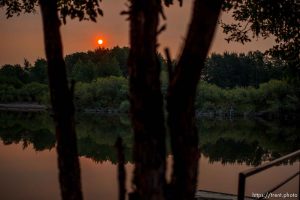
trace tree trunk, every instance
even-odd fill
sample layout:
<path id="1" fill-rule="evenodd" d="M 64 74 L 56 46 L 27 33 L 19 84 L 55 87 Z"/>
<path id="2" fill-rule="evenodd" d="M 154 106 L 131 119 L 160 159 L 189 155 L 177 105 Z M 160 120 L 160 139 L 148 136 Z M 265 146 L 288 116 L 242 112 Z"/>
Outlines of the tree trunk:
<path id="1" fill-rule="evenodd" d="M 74 110 L 72 89 L 69 89 L 66 74 L 65 62 L 64 62 L 62 50 L 62 43 L 60 33 L 60 23 L 57 11 L 57 0 L 41 0 L 39 1 L 41 9 L 44 33 L 45 50 L 48 63 L 48 72 L 51 101 L 56 129 L 57 149 L 58 157 L 59 177 L 62 200 L 78 200 L 82 199 L 80 173 L 80 169 L 77 151 L 76 140 L 74 117 Z"/>
<path id="2" fill-rule="evenodd" d="M 182 54 L 176 67 L 175 66 L 175 71 L 170 73 L 170 80 L 167 98 L 168 122 L 171 138 L 171 143 L 174 160 L 171 187 L 172 185 L 173 199 L 180 199 L 189 200 L 194 199 L 197 181 L 199 152 L 198 147 L 198 135 L 195 123 L 195 111 L 194 104 L 197 85 L 200 77 L 200 73 L 204 64 L 205 59 L 208 53 L 211 42 L 212 41 L 221 7 L 222 0 L 195 0 L 191 23 L 188 32 Z"/>
<path id="3" fill-rule="evenodd" d="M 119 200 L 125 200 L 126 198 L 126 179 L 125 162 L 125 157 L 124 152 L 123 141 L 121 137 L 118 137 L 116 142 L 115 145 L 117 152 L 117 159 L 118 165 L 117 163 L 118 170 L 117 168 L 118 174 L 118 178 L 119 196 Z"/>
<path id="4" fill-rule="evenodd" d="M 135 165 L 133 182 L 135 189 L 131 197 L 133 199 L 151 199 L 159 200 L 164 199 L 165 175 L 165 128 L 163 110 L 163 99 L 160 88 L 160 65 L 158 60 L 156 51 L 157 45 L 157 32 L 159 20 L 159 13 L 161 10 L 161 0 L 132 0 L 130 10 L 130 43 L 131 47 L 128 64 L 129 68 L 130 83 L 130 98 L 131 106 L 130 111 L 134 134 L 134 143 L 133 156 Z"/>

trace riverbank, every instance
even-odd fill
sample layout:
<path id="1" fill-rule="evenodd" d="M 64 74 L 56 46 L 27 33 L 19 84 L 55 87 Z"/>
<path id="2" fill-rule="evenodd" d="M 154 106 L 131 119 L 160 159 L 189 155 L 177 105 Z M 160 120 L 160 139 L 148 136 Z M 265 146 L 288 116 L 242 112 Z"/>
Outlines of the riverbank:
<path id="1" fill-rule="evenodd" d="M 8 111 L 31 112 L 39 112 L 48 110 L 49 108 L 48 106 L 39 104 L 37 103 L 5 103 L 0 103 L 0 110 L 3 111 Z"/>
<path id="2" fill-rule="evenodd" d="M 300 118 L 299 114 L 295 113 L 276 113 L 264 111 L 254 112 L 237 112 L 232 109 L 227 110 L 208 110 L 204 111 L 200 110 L 196 110 L 195 115 L 197 119 L 203 118 L 214 119 L 228 119 L 230 120 L 236 118 L 258 118 L 270 120 L 274 119 L 293 120 Z M 11 103 L 0 103 L 0 111 L 28 112 L 46 112 L 51 110 L 51 106 L 37 103 L 17 102 L 13 102 Z M 129 107 L 125 109 L 107 108 L 83 108 L 77 109 L 77 113 L 97 114 L 114 115 L 124 114 L 128 114 Z"/>
<path id="3" fill-rule="evenodd" d="M 0 111 L 7 111 L 26 112 L 42 112 L 51 110 L 51 107 L 49 106 L 36 103 L 18 102 L 14 102 L 12 103 L 0 103 Z M 98 108 L 90 109 L 92 108 L 88 108 L 84 109 L 77 110 L 78 112 L 91 113 L 106 113 L 110 114 L 117 113 L 125 113 L 127 112 L 122 112 L 118 109 L 108 108 Z"/>

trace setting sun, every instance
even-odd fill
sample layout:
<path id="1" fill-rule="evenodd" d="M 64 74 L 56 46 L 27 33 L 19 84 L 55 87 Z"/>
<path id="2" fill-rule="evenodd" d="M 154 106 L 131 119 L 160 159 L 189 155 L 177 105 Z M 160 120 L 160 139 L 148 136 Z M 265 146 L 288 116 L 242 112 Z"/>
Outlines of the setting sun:
<path id="1" fill-rule="evenodd" d="M 99 39 L 98 42 L 99 45 L 102 45 L 103 44 L 103 40 L 101 39 Z"/>

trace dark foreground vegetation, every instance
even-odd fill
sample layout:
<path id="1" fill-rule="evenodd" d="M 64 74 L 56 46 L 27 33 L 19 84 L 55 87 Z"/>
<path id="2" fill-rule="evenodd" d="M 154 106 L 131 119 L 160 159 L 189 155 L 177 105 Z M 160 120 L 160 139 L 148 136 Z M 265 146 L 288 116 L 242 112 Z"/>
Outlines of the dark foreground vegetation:
<path id="1" fill-rule="evenodd" d="M 246 54 L 226 53 L 222 54 L 213 54 L 207 59 L 205 67 L 202 73 L 202 80 L 199 85 L 197 90 L 196 107 L 198 114 L 208 113 L 221 116 L 228 115 L 251 115 L 284 116 L 297 113 L 299 107 L 297 103 L 299 99 L 295 86 L 289 83 L 287 76 L 288 72 L 286 63 L 280 60 L 269 57 L 260 52 L 250 52 Z M 128 95 L 128 74 L 126 66 L 129 50 L 127 47 L 115 47 L 111 49 L 100 48 L 92 51 L 77 53 L 66 56 L 65 59 L 69 80 L 75 80 L 76 84 L 75 89 L 75 105 L 78 110 L 97 111 L 127 112 L 129 108 Z M 20 102 L 35 103 L 49 105 L 49 99 L 47 71 L 47 62 L 43 59 L 37 59 L 33 65 L 26 60 L 23 65 L 3 65 L 0 69 L 0 103 Z M 159 55 L 160 62 L 163 70 L 161 76 L 163 94 L 166 96 L 167 80 L 167 64 L 165 59 Z"/>
<path id="2" fill-rule="evenodd" d="M 134 134 L 133 151 L 134 169 L 132 181 L 132 192 L 128 193 L 129 200 L 146 200 L 150 199 L 165 200 L 173 199 L 184 200 L 194 200 L 198 175 L 199 145 L 198 136 L 195 120 L 196 111 L 194 106 L 196 98 L 197 88 L 218 22 L 221 10 L 230 13 L 235 20 L 232 24 L 222 24 L 223 30 L 228 36 L 226 40 L 244 43 L 260 37 L 265 38 L 274 37 L 275 43 L 273 47 L 267 51 L 269 55 L 275 56 L 286 61 L 293 72 L 294 82 L 299 81 L 299 36 L 298 15 L 299 5 L 296 0 L 276 1 L 259 1 L 254 3 L 250 0 L 234 1 L 224 1 L 220 0 L 206 1 L 195 0 L 192 9 L 191 18 L 182 48 L 182 52 L 173 64 L 169 50 L 165 49 L 166 56 L 168 61 L 168 80 L 167 95 L 165 99 L 161 85 L 161 63 L 157 56 L 158 36 L 167 26 L 160 24 L 160 19 L 165 17 L 162 1 L 166 7 L 171 6 L 173 0 L 146 0 L 142 1 L 132 0 L 125 11 L 120 14 L 126 15 L 129 22 L 129 34 L 130 54 L 128 61 L 130 112 L 132 129 Z M 45 0 L 17 1 L 4 0 L 0 7 L 6 9 L 6 17 L 33 12 L 39 3 L 42 16 L 45 50 L 48 66 L 48 75 L 51 104 L 56 133 L 58 162 L 61 197 L 65 200 L 82 200 L 80 167 L 78 156 L 75 124 L 74 93 L 74 80 L 69 84 L 67 72 L 67 65 L 63 55 L 63 44 L 60 32 L 61 23 L 65 24 L 68 16 L 72 19 L 76 18 L 80 20 L 89 19 L 95 22 L 98 15 L 104 15 L 98 0 L 86 1 L 49 1 Z M 119 199 L 124 200 L 127 196 L 125 186 L 126 171 L 122 161 L 118 165 Z M 170 181 L 166 180 L 166 166 L 170 162 L 166 160 L 166 134 L 169 133 L 173 159 Z M 122 141 L 120 137 L 119 150 L 119 160 L 124 160 L 122 152 Z M 255 75 L 255 86 L 258 87 L 259 79 Z M 242 81 L 246 76 L 240 82 L 243 87 L 248 86 Z M 182 6 L 183 0 L 178 0 Z M 166 109 L 162 107 L 165 101 Z"/>

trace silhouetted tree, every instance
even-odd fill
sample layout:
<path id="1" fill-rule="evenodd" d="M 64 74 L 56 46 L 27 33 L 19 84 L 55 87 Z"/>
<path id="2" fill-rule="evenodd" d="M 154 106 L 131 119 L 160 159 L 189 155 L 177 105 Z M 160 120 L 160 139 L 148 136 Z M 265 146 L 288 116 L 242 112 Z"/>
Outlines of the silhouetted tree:
<path id="1" fill-rule="evenodd" d="M 171 137 L 171 143 L 174 160 L 171 184 L 166 184 L 165 175 L 165 134 L 163 101 L 160 89 L 160 66 L 156 54 L 157 36 L 165 27 L 159 28 L 159 13 L 164 17 L 161 1 L 157 0 L 141 1 L 131 0 L 130 10 L 124 14 L 128 13 L 130 22 L 130 44 L 129 65 L 131 117 L 134 133 L 134 161 L 136 162 L 133 182 L 135 189 L 130 198 L 135 199 L 193 199 L 196 187 L 198 164 L 198 146 L 197 131 L 195 125 L 195 113 L 194 104 L 196 87 L 209 49 L 223 1 L 219 1 L 194 0 L 193 12 L 191 21 L 183 50 L 178 62 L 173 66 L 168 52 L 169 70 L 169 84 L 167 94 L 168 127 Z M 292 0 L 281 3 L 277 0 L 275 6 L 272 1 L 234 1 L 228 0 L 223 5 L 223 9 L 228 10 L 233 8 L 239 10 L 234 14 L 235 19 L 247 21 L 252 25 L 250 30 L 256 34 L 260 34 L 264 36 L 275 35 L 279 45 L 273 49 L 279 48 L 289 55 L 296 55 L 295 60 L 299 55 L 298 51 L 299 33 L 297 23 L 297 7 L 296 2 Z M 241 36 L 239 41 L 244 42 L 249 39 L 240 34 L 232 36 Z M 289 5 L 294 6 L 291 18 L 288 13 Z M 282 7 L 285 9 L 277 16 L 277 10 Z M 172 0 L 165 0 L 166 5 L 172 4 Z M 288 29 L 280 31 L 282 25 Z M 290 18 L 292 23 L 284 22 Z M 263 15 L 259 13 L 267 11 Z M 283 20 L 278 16 L 284 16 Z"/>
<path id="2" fill-rule="evenodd" d="M 45 49 L 48 66 L 48 73 L 51 102 L 56 129 L 57 149 L 58 156 L 59 176 L 62 199 L 82 199 L 82 198 L 79 162 L 77 152 L 74 113 L 73 96 L 74 84 L 72 84 L 70 88 L 67 80 L 66 67 L 63 57 L 62 44 L 60 30 L 61 21 L 66 22 L 66 17 L 69 16 L 73 18 L 77 17 L 81 20 L 85 19 L 88 14 L 88 18 L 94 21 L 98 14 L 102 15 L 102 11 L 99 7 L 98 0 L 78 1 L 68 0 L 70 1 L 54 0 L 4 0 L 0 2 L 0 7 L 5 7 L 7 17 L 11 17 L 15 14 L 19 15 L 23 11 L 26 13 L 34 12 L 37 5 L 41 8 L 43 27 Z M 60 16 L 57 14 L 59 10 Z"/>
<path id="3" fill-rule="evenodd" d="M 235 21 L 231 24 L 222 23 L 223 31 L 228 34 L 227 41 L 248 42 L 253 38 L 257 38 L 259 37 L 266 38 L 271 36 L 274 37 L 276 44 L 266 52 L 272 55 L 280 58 L 288 62 L 291 73 L 295 80 L 300 81 L 300 47 L 299 24 L 299 15 L 300 5 L 298 0 L 266 0 L 262 1 L 246 0 L 226 0 L 223 7 L 223 10 L 231 14 Z"/>
<path id="4" fill-rule="evenodd" d="M 195 113 L 194 104 L 196 87 L 200 77 L 200 73 L 207 55 L 210 44 L 213 37 L 216 25 L 221 8 L 222 1 L 217 0 L 213 1 L 204 1 L 196 0 L 194 4 L 192 17 L 185 43 L 182 53 L 175 68 L 170 63 L 169 70 L 169 84 L 167 98 L 168 122 L 174 159 L 172 179 L 168 187 L 165 178 L 165 169 L 166 165 L 165 160 L 165 141 L 166 131 L 164 119 L 163 99 L 160 88 L 160 64 L 156 53 L 157 49 L 157 36 L 159 32 L 159 14 L 163 14 L 161 0 L 143 0 L 145 1 L 132 0 L 129 12 L 130 26 L 130 43 L 129 66 L 130 88 L 131 116 L 134 133 L 134 156 L 135 168 L 133 181 L 135 189 L 131 195 L 131 199 L 193 199 L 195 194 L 197 177 L 199 152 L 198 151 L 198 137 L 195 122 Z M 166 1 L 167 6 L 172 2 Z M 167 187 L 171 190 L 165 190 Z"/>
<path id="5" fill-rule="evenodd" d="M 0 83 L 4 84 L 8 84 L 12 85 L 17 88 L 19 88 L 24 84 L 28 83 L 30 80 L 29 74 L 28 71 L 19 65 L 11 65 L 7 64 L 0 67 Z"/>
<path id="6" fill-rule="evenodd" d="M 45 48 L 48 65 L 49 89 L 50 87 L 51 102 L 54 115 L 55 124 L 56 128 L 57 148 L 58 155 L 59 175 L 61 186 L 61 194 L 63 199 L 82 199 L 80 172 L 79 162 L 77 152 L 75 126 L 74 116 L 73 93 L 72 88 L 69 88 L 66 73 L 65 63 L 63 59 L 62 44 L 60 33 L 60 21 L 57 12 L 57 1 L 41 0 L 40 3 L 42 15 Z"/>
<path id="7" fill-rule="evenodd" d="M 34 66 L 29 69 L 31 80 L 32 81 L 38 82 L 41 83 L 48 83 L 47 66 L 47 61 L 44 59 L 37 59 L 34 64 Z"/>

